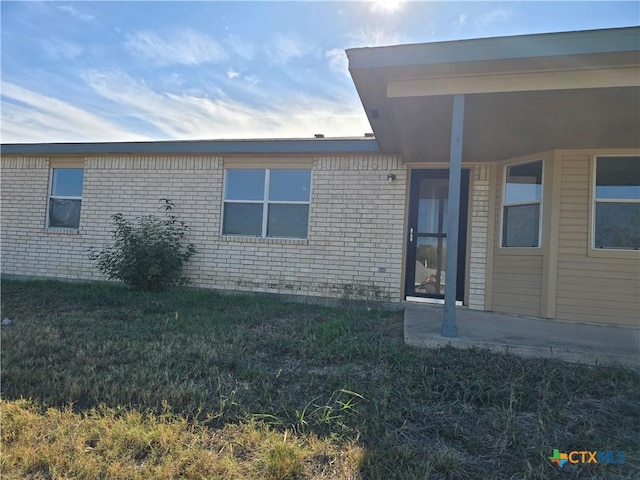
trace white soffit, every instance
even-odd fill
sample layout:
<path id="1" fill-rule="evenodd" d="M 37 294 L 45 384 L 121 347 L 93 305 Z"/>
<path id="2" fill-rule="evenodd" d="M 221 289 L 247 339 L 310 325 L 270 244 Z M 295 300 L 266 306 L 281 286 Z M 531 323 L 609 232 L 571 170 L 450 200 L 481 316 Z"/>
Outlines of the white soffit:
<path id="1" fill-rule="evenodd" d="M 438 77 L 390 81 L 387 87 L 387 94 L 389 98 L 439 95 L 451 95 L 461 93 L 473 94 L 484 93 L 556 90 L 561 90 L 581 88 L 636 87 L 640 86 L 640 67 L 626 67 L 613 69 L 590 69 L 570 71 L 537 72 L 519 73 L 502 73 L 495 75 L 470 75 L 454 77 Z"/>

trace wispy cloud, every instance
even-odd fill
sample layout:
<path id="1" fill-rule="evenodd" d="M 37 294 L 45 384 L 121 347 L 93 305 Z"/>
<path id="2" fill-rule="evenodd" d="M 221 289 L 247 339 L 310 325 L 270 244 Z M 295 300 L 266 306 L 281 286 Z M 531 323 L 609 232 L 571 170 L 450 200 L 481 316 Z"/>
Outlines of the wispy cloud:
<path id="1" fill-rule="evenodd" d="M 460 13 L 451 24 L 457 31 L 464 30 L 469 30 L 473 32 L 482 32 L 499 24 L 508 22 L 512 19 L 513 13 L 511 9 L 501 7 L 499 8 L 493 9 L 480 14 Z"/>
<path id="2" fill-rule="evenodd" d="M 309 137 L 318 132 L 336 136 L 361 135 L 370 128 L 358 102 L 350 99 L 329 100 L 301 93 L 263 94 L 262 98 L 256 99 L 255 106 L 225 96 L 219 92 L 216 99 L 203 95 L 172 94 L 154 90 L 151 86 L 120 73 L 89 72 L 85 79 L 97 94 L 115 103 L 115 107 L 152 125 L 162 133 L 163 138 L 180 139 L 302 137 Z"/>
<path id="3" fill-rule="evenodd" d="M 1 130 L 2 142 L 53 142 L 76 141 L 105 141 L 117 139 L 124 140 L 144 140 L 148 138 L 144 135 L 132 133 L 128 130 L 102 118 L 93 113 L 60 100 L 40 94 L 8 82 L 2 82 L 2 121 Z"/>
<path id="4" fill-rule="evenodd" d="M 49 39 L 41 41 L 42 48 L 46 56 L 51 60 L 72 59 L 79 57 L 84 52 L 84 48 L 80 45 L 76 43 L 58 39 L 56 38 L 49 38 Z"/>
<path id="5" fill-rule="evenodd" d="M 370 10 L 375 13 L 379 13 L 387 15 L 395 12 L 403 7 L 406 2 L 403 0 L 375 0 L 370 2 L 371 4 Z"/>
<path id="6" fill-rule="evenodd" d="M 228 55 L 222 46 L 209 36 L 188 28 L 184 28 L 161 36 L 154 32 L 143 31 L 127 36 L 126 46 L 132 54 L 149 59 L 158 65 L 162 66 L 179 64 L 186 65 L 195 65 L 203 63 L 219 63 L 227 59 Z"/>
<path id="7" fill-rule="evenodd" d="M 186 82 L 183 76 L 176 72 L 173 72 L 169 74 L 160 77 L 160 83 L 163 87 L 168 89 L 183 88 Z"/>
<path id="8" fill-rule="evenodd" d="M 56 6 L 57 10 L 64 12 L 77 19 L 82 21 L 89 22 L 95 20 L 94 16 L 86 13 L 84 13 L 74 7 L 74 6 L 66 4 L 68 5 L 62 5 Z"/>
<path id="9" fill-rule="evenodd" d="M 255 45 L 251 42 L 246 40 L 239 36 L 234 34 L 230 34 L 225 38 L 224 43 L 234 52 L 239 56 L 245 60 L 251 61 L 254 58 L 256 53 L 256 49 Z"/>
<path id="10" fill-rule="evenodd" d="M 243 78 L 248 82 L 253 85 L 256 85 L 260 83 L 261 82 L 261 78 L 257 75 L 256 74 L 252 74 L 250 75 L 245 75 Z"/>
<path id="11" fill-rule="evenodd" d="M 453 26 L 456 27 L 461 27 L 467 24 L 467 15 L 465 14 L 459 14 L 457 19 L 453 22 Z"/>
<path id="12" fill-rule="evenodd" d="M 378 28 L 364 29 L 357 30 L 347 36 L 347 39 L 352 46 L 356 47 L 367 46 L 371 47 L 378 46 L 392 45 L 402 43 L 401 37 L 399 33 L 383 27 Z"/>
<path id="13" fill-rule="evenodd" d="M 284 65 L 293 59 L 301 58 L 310 55 L 320 55 L 320 50 L 317 45 L 307 42 L 298 35 L 294 33 L 276 33 L 267 48 L 267 53 L 276 63 Z"/>
<path id="14" fill-rule="evenodd" d="M 479 28 L 483 28 L 507 21 L 511 18 L 512 14 L 511 10 L 503 8 L 499 8 L 481 15 L 474 20 L 474 24 Z"/>
<path id="15" fill-rule="evenodd" d="M 332 49 L 325 52 L 325 58 L 327 59 L 330 69 L 334 71 L 345 75 L 349 75 L 348 68 L 348 59 L 344 50 L 342 49 Z"/>

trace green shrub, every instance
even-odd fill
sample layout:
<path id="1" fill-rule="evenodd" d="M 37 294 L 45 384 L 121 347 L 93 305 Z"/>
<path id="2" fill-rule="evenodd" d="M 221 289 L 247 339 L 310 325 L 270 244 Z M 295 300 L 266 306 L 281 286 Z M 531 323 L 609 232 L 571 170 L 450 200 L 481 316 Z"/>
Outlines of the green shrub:
<path id="1" fill-rule="evenodd" d="M 195 246 L 190 243 L 183 245 L 185 235 L 190 228 L 171 212 L 175 206 L 170 200 L 162 199 L 163 216 L 148 215 L 137 218 L 135 223 L 126 219 L 122 213 L 117 213 L 111 216 L 114 226 L 112 233 L 115 243 L 99 251 L 91 249 L 90 257 L 100 271 L 109 279 L 120 281 L 133 288 L 150 291 L 159 291 L 171 286 L 185 284 L 188 280 L 182 271 L 186 263 L 196 252 Z"/>

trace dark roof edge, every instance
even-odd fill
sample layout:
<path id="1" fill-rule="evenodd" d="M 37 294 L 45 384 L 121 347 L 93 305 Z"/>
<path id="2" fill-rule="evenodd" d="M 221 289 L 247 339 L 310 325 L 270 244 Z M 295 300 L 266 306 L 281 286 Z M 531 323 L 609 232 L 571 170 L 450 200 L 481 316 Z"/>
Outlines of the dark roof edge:
<path id="1" fill-rule="evenodd" d="M 351 48 L 346 51 L 349 61 L 349 69 L 420 65 L 523 58 L 638 51 L 640 47 L 640 26 L 617 28 L 533 34 L 469 39 L 461 40 L 373 47 Z"/>
<path id="2" fill-rule="evenodd" d="M 0 153 L 4 155 L 81 155 L 104 154 L 223 154 L 303 154 L 326 153 L 381 153 L 380 148 L 375 138 L 325 138 L 321 139 L 262 139 L 240 140 L 199 140 L 177 141 L 129 142 L 48 143 L 16 144 L 1 144 Z"/>

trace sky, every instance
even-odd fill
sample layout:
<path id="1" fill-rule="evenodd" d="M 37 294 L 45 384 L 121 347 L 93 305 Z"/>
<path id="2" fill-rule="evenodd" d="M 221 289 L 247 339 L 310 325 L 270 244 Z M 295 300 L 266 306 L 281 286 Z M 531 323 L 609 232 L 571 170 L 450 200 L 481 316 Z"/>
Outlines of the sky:
<path id="1" fill-rule="evenodd" d="M 332 137 L 361 136 L 371 130 L 348 70 L 345 49 L 349 48 L 640 25 L 640 2 L 550 2 L 427 1 L 222 2 L 80 1 L 73 2 L 1 1 L 1 33 L 0 140 L 5 143 L 271 138 L 311 138 L 318 132 Z"/>

